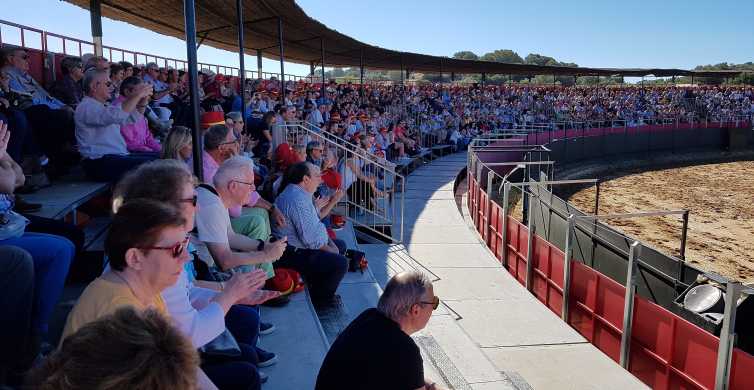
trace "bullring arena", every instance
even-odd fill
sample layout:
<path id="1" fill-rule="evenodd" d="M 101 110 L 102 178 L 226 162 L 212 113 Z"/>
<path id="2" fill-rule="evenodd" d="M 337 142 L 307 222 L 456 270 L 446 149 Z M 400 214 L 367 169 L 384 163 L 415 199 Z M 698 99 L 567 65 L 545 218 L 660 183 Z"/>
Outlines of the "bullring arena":
<path id="1" fill-rule="evenodd" d="M 705 164 L 693 166 L 636 172 L 627 171 L 610 173 L 615 177 L 602 182 L 599 214 L 638 212 L 642 210 L 683 209 L 690 210 L 686 260 L 706 271 L 711 271 L 745 283 L 754 282 L 754 218 L 754 204 L 751 195 L 754 190 L 754 161 L 739 161 L 715 164 Z M 629 235 L 640 239 L 668 254 L 677 255 L 681 229 L 680 219 L 671 217 L 656 217 L 652 218 L 614 221 L 609 224 Z M 595 191 L 594 187 L 582 190 L 571 196 L 570 201 L 579 208 L 589 210 L 593 205 Z"/>
<path id="2" fill-rule="evenodd" d="M 507 48 L 483 54 L 460 50 L 451 57 L 390 49 L 353 38 L 311 17 L 302 0 L 10 0 L 21 2 L 44 1 L 70 25 L 91 25 L 91 40 L 0 19 L 0 266 L 0 310 L 9 321 L 0 350 L 0 389 L 22 389 L 24 383 L 41 383 L 43 388 L 87 389 L 128 382 L 112 388 L 296 390 L 303 389 L 530 390 L 571 389 L 754 390 L 754 69 L 750 63 L 677 68 L 583 67 L 531 52 L 525 59 Z M 141 52 L 144 33 L 181 39 L 179 58 Z M 129 48 L 103 45 L 103 17 L 128 30 Z M 200 62 L 198 48 L 230 51 L 233 62 L 209 63 Z M 405 43 L 414 37 L 396 28 Z M 475 41 L 490 38 L 474 29 Z"/>

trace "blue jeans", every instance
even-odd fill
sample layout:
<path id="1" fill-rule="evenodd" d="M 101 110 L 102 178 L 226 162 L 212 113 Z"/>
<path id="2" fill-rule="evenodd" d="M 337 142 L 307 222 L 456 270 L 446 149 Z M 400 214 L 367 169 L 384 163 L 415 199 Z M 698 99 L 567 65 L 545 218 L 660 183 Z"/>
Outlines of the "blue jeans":
<path id="1" fill-rule="evenodd" d="M 21 237 L 8 239 L 0 241 L 0 245 L 12 245 L 26 250 L 32 257 L 34 265 L 34 298 L 35 306 L 32 316 L 32 327 L 42 335 L 47 334 L 49 319 L 61 295 L 69 268 L 75 253 L 75 247 L 70 241 L 62 237 L 43 233 L 24 233 Z"/>
<path id="2" fill-rule="evenodd" d="M 219 389 L 259 389 L 261 385 L 257 368 L 258 357 L 255 346 L 258 339 L 259 325 L 259 313 L 255 307 L 240 305 L 233 305 L 225 317 L 226 326 L 236 339 L 241 351 L 241 356 L 230 358 L 213 357 L 209 359 L 203 359 L 202 368 L 207 375 Z"/>
<path id="3" fill-rule="evenodd" d="M 34 292 L 34 261 L 27 251 L 14 246 L 0 246 L 0 310 L 5 318 L 0 323 L 0 383 L 0 387 L 6 383 L 6 375 L 12 372 L 20 372 L 28 369 L 38 351 L 38 341 L 30 326 L 32 315 Z"/>
<path id="4" fill-rule="evenodd" d="M 126 173 L 142 164 L 160 158 L 157 153 L 142 152 L 144 153 L 131 153 L 127 155 L 115 155 L 109 154 L 97 159 L 83 159 L 82 164 L 83 170 L 90 179 L 99 182 L 108 182 L 115 183 Z"/>

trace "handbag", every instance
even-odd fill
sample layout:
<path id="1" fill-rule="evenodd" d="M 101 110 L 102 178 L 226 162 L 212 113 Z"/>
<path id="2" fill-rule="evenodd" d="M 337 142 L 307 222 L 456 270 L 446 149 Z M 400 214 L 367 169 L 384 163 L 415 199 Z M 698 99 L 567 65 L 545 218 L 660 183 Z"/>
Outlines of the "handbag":
<path id="1" fill-rule="evenodd" d="M 12 238 L 16 238 L 20 237 L 24 234 L 26 226 L 31 222 L 23 216 L 11 210 L 0 215 L 0 241 Z"/>
<path id="2" fill-rule="evenodd" d="M 230 332 L 226 328 L 221 334 L 203 346 L 199 348 L 199 351 L 204 354 L 213 357 L 237 357 L 241 356 L 241 350 L 236 340 Z"/>

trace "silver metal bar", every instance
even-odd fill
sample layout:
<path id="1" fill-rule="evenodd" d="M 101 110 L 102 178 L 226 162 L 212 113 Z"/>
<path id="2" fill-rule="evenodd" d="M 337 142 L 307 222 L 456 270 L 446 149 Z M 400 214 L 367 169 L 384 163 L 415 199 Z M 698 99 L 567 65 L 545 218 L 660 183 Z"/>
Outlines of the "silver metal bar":
<path id="1" fill-rule="evenodd" d="M 511 162 L 489 163 L 482 163 L 487 167 L 503 166 L 520 165 L 550 165 L 555 163 L 555 161 L 524 161 L 520 162 Z"/>
<path id="2" fill-rule="evenodd" d="M 527 252 L 527 256 L 525 287 L 526 285 L 527 290 L 532 291 L 533 287 L 533 272 L 534 268 L 533 263 L 533 259 L 534 239 L 536 232 L 535 224 L 533 222 L 534 218 L 531 212 L 528 212 L 528 219 L 527 224 L 528 229 Z"/>
<path id="3" fill-rule="evenodd" d="M 572 243 L 575 232 L 575 218 L 574 214 L 569 214 L 567 221 L 567 228 L 564 252 L 564 269 L 563 292 L 563 298 L 561 316 L 564 322 L 568 323 L 569 317 L 570 291 L 572 267 L 571 262 Z"/>
<path id="4" fill-rule="evenodd" d="M 727 390 L 729 387 L 732 353 L 735 340 L 735 330 L 736 312 L 738 301 L 742 287 L 740 283 L 729 281 L 726 286 L 724 317 L 720 336 L 717 361 L 715 383 L 715 390 Z"/>
<path id="5" fill-rule="evenodd" d="M 503 189 L 502 218 L 501 224 L 502 248 L 501 257 L 502 255 L 502 264 L 507 268 L 508 263 L 507 252 L 508 247 L 507 244 L 507 234 L 508 220 L 507 216 L 509 211 L 508 208 L 509 201 L 510 183 L 504 181 Z"/>
<path id="6" fill-rule="evenodd" d="M 625 286 L 626 290 L 624 298 L 623 327 L 623 332 L 621 337 L 620 352 L 620 363 L 623 368 L 628 369 L 629 365 L 630 350 L 630 346 L 632 334 L 632 329 L 634 306 L 634 300 L 636 289 L 636 280 L 638 272 L 638 263 L 637 259 L 641 252 L 641 242 L 635 241 L 630 246 L 629 251 L 627 277 Z"/>
<path id="7" fill-rule="evenodd" d="M 538 184 L 543 185 L 555 185 L 574 184 L 578 184 L 591 183 L 589 184 L 597 183 L 600 179 L 571 179 L 569 180 L 558 180 L 550 181 L 528 182 L 524 182 L 510 183 L 514 186 L 525 186 Z"/>
<path id="8" fill-rule="evenodd" d="M 575 218 L 592 220 L 599 219 L 617 219 L 624 218 L 647 217 L 655 216 L 674 215 L 681 215 L 685 214 L 687 210 L 670 210 L 664 211 L 661 210 L 657 211 L 640 212 L 632 213 L 609 214 L 601 215 L 588 215 L 578 216 Z"/>

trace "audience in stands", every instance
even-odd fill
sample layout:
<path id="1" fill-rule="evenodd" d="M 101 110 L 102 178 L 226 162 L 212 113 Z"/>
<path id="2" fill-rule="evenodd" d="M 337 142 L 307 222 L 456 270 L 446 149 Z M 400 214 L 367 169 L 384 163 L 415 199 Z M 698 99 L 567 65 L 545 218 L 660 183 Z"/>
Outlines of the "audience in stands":
<path id="1" fill-rule="evenodd" d="M 293 165 L 287 170 L 280 188 L 280 192 L 275 201 L 276 207 L 284 214 L 285 224 L 273 227 L 273 233 L 278 237 L 287 238 L 289 246 L 276 265 L 294 269 L 303 275 L 309 287 L 313 302 L 319 306 L 330 306 L 338 303 L 335 293 L 339 284 L 348 268 L 347 259 L 342 255 L 346 252 L 345 242 L 330 238 L 314 203 L 313 195 L 321 183 L 320 168 L 304 161 Z"/>
<path id="2" fill-rule="evenodd" d="M 82 82 L 84 74 L 83 65 L 80 58 L 68 56 L 62 59 L 60 64 L 62 77 L 56 80 L 51 89 L 51 94 L 65 104 L 75 109 L 79 102 L 83 99 L 84 93 Z"/>
<path id="3" fill-rule="evenodd" d="M 274 262 L 280 258 L 286 246 L 287 238 L 282 236 L 276 241 L 259 238 L 253 238 L 235 232 L 231 223 L 228 209 L 240 206 L 247 203 L 251 194 L 255 190 L 252 160 L 245 157 L 235 156 L 223 162 L 213 176 L 212 185 L 202 185 L 197 190 L 199 208 L 196 219 L 199 257 L 208 262 L 212 262 L 223 272 L 243 266 L 258 266 L 262 264 Z"/>
<path id="4" fill-rule="evenodd" d="M 77 155 L 74 148 L 75 143 L 73 113 L 73 109 L 49 94 L 29 73 L 29 55 L 25 49 L 19 48 L 10 48 L 3 51 L 0 70 L 8 77 L 9 90 L 15 95 L 15 107 L 24 112 L 41 149 L 50 159 L 53 166 L 63 171 L 77 160 Z"/>
<path id="5" fill-rule="evenodd" d="M 129 153 L 137 153 L 141 152 L 152 153 L 157 153 L 161 152 L 161 146 L 152 133 L 144 116 L 146 105 L 146 101 L 139 101 L 136 106 L 136 110 L 132 111 L 129 119 L 125 123 L 121 124 L 120 131 Z M 113 106 L 120 107 L 128 99 L 133 97 L 138 91 L 138 86 L 144 83 L 136 77 L 130 77 L 122 81 L 120 88 L 120 94 L 116 99 L 111 102 Z"/>
<path id="6" fill-rule="evenodd" d="M 198 368 L 199 358 L 194 347 L 171 323 L 161 312 L 153 309 L 142 311 L 124 305 L 111 313 L 104 314 L 82 326 L 65 340 L 60 349 L 44 361 L 42 365 L 33 371 L 29 380 L 30 388 L 42 390 L 136 389 L 184 389 L 211 388 L 211 384 L 198 378 L 200 374 Z"/>
<path id="7" fill-rule="evenodd" d="M 201 349 L 203 360 L 202 368 L 219 389 L 257 388 L 260 381 L 256 366 L 269 366 L 277 360 L 275 355 L 255 347 L 260 329 L 259 313 L 255 308 L 245 305 L 257 305 L 277 296 L 277 292 L 259 290 L 268 276 L 262 271 L 235 274 L 226 284 L 209 282 L 197 282 L 194 262 L 187 262 L 177 282 L 163 291 L 162 295 L 171 318 L 181 331 L 189 337 L 196 347 Z M 116 203 L 126 203 L 134 199 L 150 199 L 175 205 L 181 209 L 188 230 L 193 228 L 196 209 L 196 197 L 193 184 L 193 177 L 184 164 L 174 160 L 160 160 L 145 164 L 128 174 L 121 180 L 115 193 Z M 225 340 L 230 337 L 236 339 L 239 346 L 239 357 L 230 357 L 216 353 L 212 347 L 219 343 L 215 339 Z M 224 334 L 227 325 L 231 335 Z"/>
<path id="8" fill-rule="evenodd" d="M 116 181 L 129 170 L 145 162 L 155 159 L 157 155 L 153 153 L 129 153 L 126 142 L 121 133 L 121 126 L 127 123 L 133 115 L 140 115 L 136 107 L 140 105 L 145 105 L 152 92 L 152 86 L 144 82 L 134 86 L 130 96 L 124 99 L 120 105 L 107 105 L 106 103 L 110 95 L 111 84 L 106 71 L 94 70 L 86 73 L 84 80 L 84 87 L 87 94 L 77 107 L 75 116 L 76 128 L 76 135 L 79 150 L 84 159 L 82 163 L 85 172 L 94 181 Z"/>
<path id="9" fill-rule="evenodd" d="M 161 158 L 166 159 L 174 159 L 185 163 L 192 169 L 194 168 L 188 165 L 192 157 L 193 145 L 191 130 L 189 128 L 182 126 L 174 126 L 168 134 L 163 145 L 162 144 Z"/>
<path id="10" fill-rule="evenodd" d="M 315 390 L 362 389 L 407 389 L 440 390 L 439 386 L 424 377 L 423 362 L 419 348 L 410 335 L 424 328 L 428 322 L 432 313 L 439 305 L 439 298 L 434 295 L 431 282 L 424 274 L 415 271 L 401 273 L 392 277 L 385 287 L 377 307 L 365 310 L 342 331 L 332 345 L 323 362 L 318 375 Z"/>
<path id="11" fill-rule="evenodd" d="M 12 210 L 14 201 L 13 193 L 16 188 L 23 185 L 25 178 L 21 169 L 10 157 L 6 151 L 10 134 L 7 130 L 7 126 L 0 122 L 0 246 L 14 246 L 22 249 L 29 253 L 33 261 L 34 272 L 33 295 L 33 309 L 31 317 L 31 342 L 35 345 L 47 339 L 50 319 L 63 289 L 67 274 L 75 253 L 75 247 L 70 241 L 62 237 L 54 235 L 27 231 L 28 219 Z M 16 335 L 20 338 L 24 337 L 23 333 Z"/>

